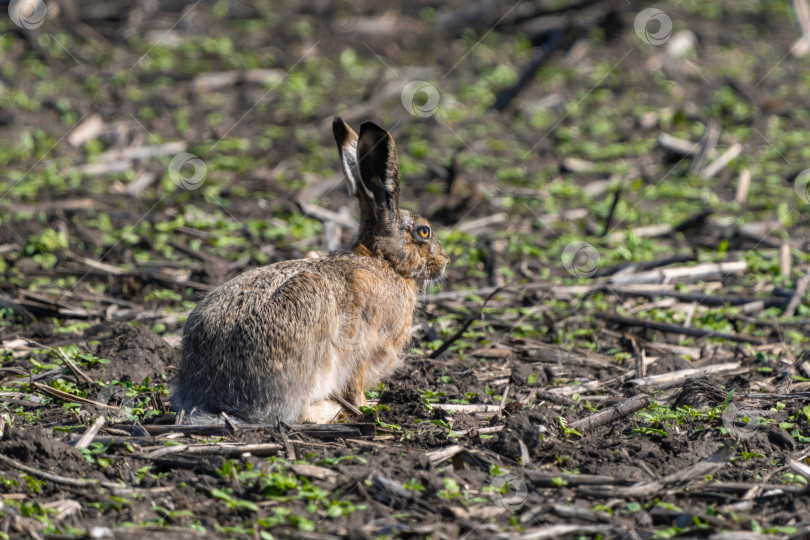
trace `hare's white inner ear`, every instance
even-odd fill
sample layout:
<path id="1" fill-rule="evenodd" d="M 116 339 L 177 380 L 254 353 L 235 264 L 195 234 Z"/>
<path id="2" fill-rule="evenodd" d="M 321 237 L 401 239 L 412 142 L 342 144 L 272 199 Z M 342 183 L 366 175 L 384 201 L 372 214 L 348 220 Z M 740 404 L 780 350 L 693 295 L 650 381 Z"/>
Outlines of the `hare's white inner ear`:
<path id="1" fill-rule="evenodd" d="M 357 134 L 339 117 L 333 118 L 333 132 L 338 148 L 342 169 L 352 191 L 355 196 L 360 196 L 358 190 L 362 183 L 360 179 L 360 174 L 357 154 L 358 138 Z"/>
<path id="2" fill-rule="evenodd" d="M 356 196 L 358 187 L 359 171 L 358 163 L 356 153 L 356 141 L 351 141 L 342 148 L 341 155 L 341 161 L 346 178 L 350 185 L 353 192 Z"/>
<path id="3" fill-rule="evenodd" d="M 352 191 L 354 195 L 358 195 L 358 189 L 362 188 L 368 198 L 373 199 L 373 193 L 364 185 L 360 179 L 359 163 L 357 157 L 357 139 L 353 139 L 347 141 L 341 152 L 341 160 L 345 174 L 351 186 Z"/>

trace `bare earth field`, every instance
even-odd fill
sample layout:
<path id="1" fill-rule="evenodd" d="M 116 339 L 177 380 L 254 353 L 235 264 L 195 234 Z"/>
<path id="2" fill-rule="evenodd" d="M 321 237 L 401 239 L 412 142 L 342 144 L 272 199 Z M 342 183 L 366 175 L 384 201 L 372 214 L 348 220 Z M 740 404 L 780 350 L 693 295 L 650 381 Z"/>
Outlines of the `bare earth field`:
<path id="1" fill-rule="evenodd" d="M 189 538 L 207 535 L 240 538 L 709 538 L 713 539 L 810 538 L 810 36 L 808 0 L 677 1 L 381 2 L 24 0 L 0 16 L 0 538 Z M 404 206 L 428 216 L 452 260 L 444 278 L 421 296 L 411 343 L 397 376 L 366 393 L 371 406 L 332 425 L 178 425 L 169 403 L 184 321 L 206 292 L 248 268 L 349 246 L 356 228 L 357 206 L 346 190 L 330 128 L 334 114 L 355 125 L 370 119 L 390 129 L 399 146 Z"/>

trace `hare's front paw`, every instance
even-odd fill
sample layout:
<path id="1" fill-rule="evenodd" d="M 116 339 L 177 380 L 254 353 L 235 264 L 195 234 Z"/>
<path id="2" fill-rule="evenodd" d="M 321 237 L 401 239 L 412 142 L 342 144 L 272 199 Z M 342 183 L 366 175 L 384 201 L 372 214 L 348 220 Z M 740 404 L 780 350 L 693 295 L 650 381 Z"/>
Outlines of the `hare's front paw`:
<path id="1" fill-rule="evenodd" d="M 358 407 L 365 406 L 368 404 L 364 393 L 365 387 L 366 366 L 362 366 L 352 377 L 350 380 L 344 395 L 344 399 L 350 403 Z"/>
<path id="2" fill-rule="evenodd" d="M 309 422 L 320 424 L 327 424 L 333 422 L 338 416 L 342 410 L 341 405 L 330 399 L 312 403 L 302 416 L 301 421 L 302 423 Z"/>

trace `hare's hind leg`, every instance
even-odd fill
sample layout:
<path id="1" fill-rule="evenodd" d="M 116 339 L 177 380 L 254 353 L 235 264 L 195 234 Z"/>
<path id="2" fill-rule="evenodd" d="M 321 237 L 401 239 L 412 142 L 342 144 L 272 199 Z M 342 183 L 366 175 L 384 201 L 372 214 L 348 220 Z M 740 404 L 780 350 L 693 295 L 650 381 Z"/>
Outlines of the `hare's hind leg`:
<path id="1" fill-rule="evenodd" d="M 338 403 L 330 399 L 321 401 L 310 404 L 308 408 L 301 417 L 301 422 L 311 422 L 319 424 L 327 424 L 333 422 L 341 412 L 342 408 Z"/>

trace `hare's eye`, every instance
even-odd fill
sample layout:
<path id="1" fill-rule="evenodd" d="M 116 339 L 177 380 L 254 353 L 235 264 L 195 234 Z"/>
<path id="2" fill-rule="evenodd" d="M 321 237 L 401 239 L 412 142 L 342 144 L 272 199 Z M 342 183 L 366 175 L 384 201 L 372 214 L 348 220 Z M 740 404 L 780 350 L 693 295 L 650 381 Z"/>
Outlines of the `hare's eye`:
<path id="1" fill-rule="evenodd" d="M 420 226 L 414 230 L 416 238 L 422 240 L 426 240 L 430 238 L 431 231 L 429 226 Z"/>

